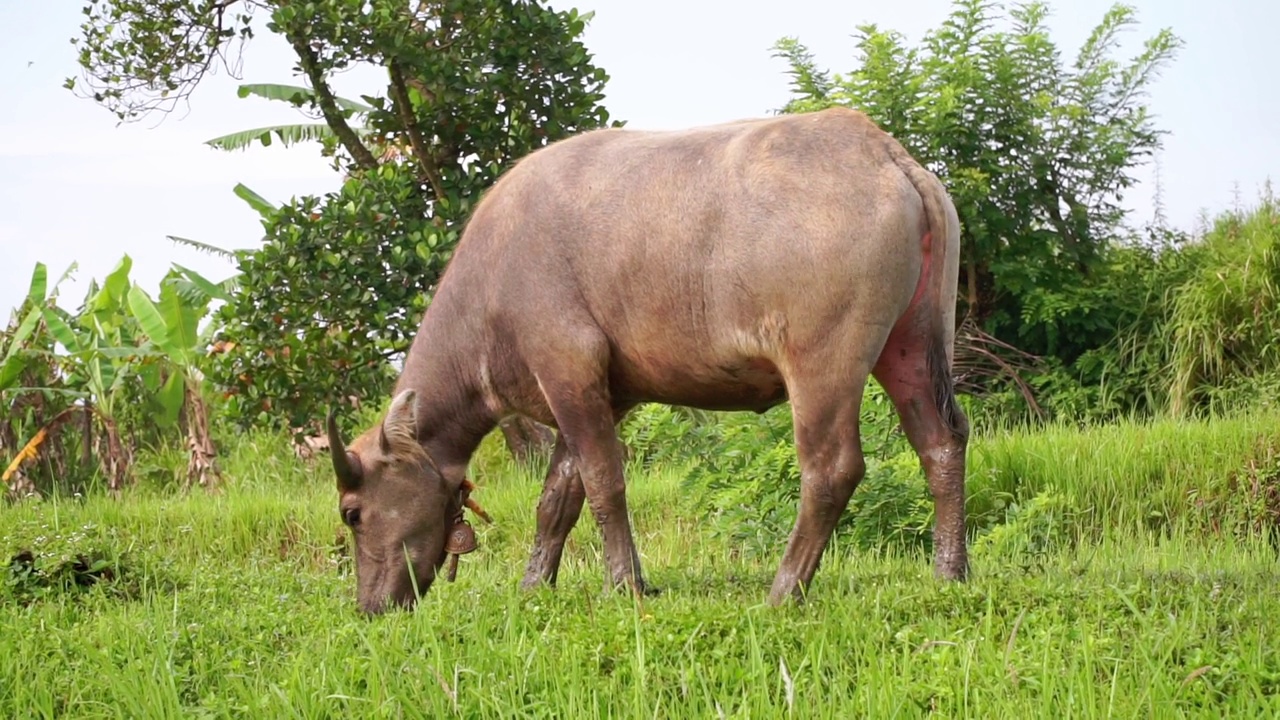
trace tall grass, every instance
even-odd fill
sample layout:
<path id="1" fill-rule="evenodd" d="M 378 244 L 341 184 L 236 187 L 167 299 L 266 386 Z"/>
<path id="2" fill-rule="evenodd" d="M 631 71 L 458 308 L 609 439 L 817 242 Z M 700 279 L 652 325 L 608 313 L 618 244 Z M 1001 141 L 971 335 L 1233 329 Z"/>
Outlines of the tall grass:
<path id="1" fill-rule="evenodd" d="M 1046 491 L 1061 493 L 1078 517 L 1078 532 L 1094 535 L 1111 530 L 1126 532 L 1141 530 L 1235 533 L 1257 532 L 1275 523 L 1280 503 L 1280 413 L 1258 410 L 1204 420 L 1167 419 L 1145 422 L 1131 419 L 1083 429 L 1058 424 L 1033 430 L 1011 430 L 974 442 L 969 467 L 970 510 L 979 529 L 1000 521 L 1001 507 L 1025 502 Z"/>
<path id="2" fill-rule="evenodd" d="M 1246 213 L 1225 213 L 1195 251 L 1198 269 L 1191 279 L 1169 294 L 1171 308 L 1168 326 L 1171 336 L 1171 399 L 1174 412 L 1183 413 L 1210 394 L 1210 390 L 1269 375 L 1280 374 L 1280 206 L 1268 191 L 1256 208 Z"/>
<path id="3" fill-rule="evenodd" d="M 587 513 L 569 540 L 558 590 L 523 593 L 516 588 L 531 540 L 541 469 L 514 466 L 493 448 L 484 449 L 472 473 L 495 526 L 478 525 L 480 550 L 463 558 L 457 583 L 438 583 L 417 611 L 368 620 L 358 616 L 329 474 L 322 459 L 310 468 L 292 459 L 282 436 L 245 435 L 227 460 L 228 487 L 215 497 L 144 486 L 117 500 L 97 497 L 25 503 L 0 514 L 0 551 L 31 548 L 42 571 L 82 553 L 105 561 L 117 575 L 90 587 L 48 582 L 10 570 L 0 594 L 0 717 L 805 717 L 1274 716 L 1280 709 L 1280 653 L 1272 630 L 1279 607 L 1275 550 L 1258 534 L 1215 533 L 1209 525 L 1170 521 L 1153 533 L 1146 513 L 1161 508 L 1171 518 L 1189 516 L 1187 496 L 1252 463 L 1261 438 L 1275 437 L 1276 418 L 1259 417 L 1005 435 L 979 441 L 971 458 L 975 508 L 987 507 L 993 524 L 1025 541 L 1035 498 L 1063 497 L 1047 506 L 1078 540 L 1043 546 L 1034 563 L 1004 539 L 975 553 L 973 579 L 962 585 L 936 583 L 925 549 L 900 546 L 870 553 L 838 539 L 803 607 L 769 608 L 762 603 L 782 548 L 752 556 L 712 529 L 685 489 L 682 468 L 634 466 L 628 491 L 642 559 L 662 594 L 642 601 L 604 591 L 599 532 Z"/>
<path id="4" fill-rule="evenodd" d="M 975 538 L 1017 518 L 1033 523 L 1026 513 L 1070 512 L 1071 541 L 1111 532 L 1200 532 L 1244 536 L 1270 533 L 1280 514 L 1280 410 L 1263 407 L 1200 419 L 1167 417 L 1158 420 L 1122 419 L 1109 424 L 1080 427 L 1060 420 L 1034 426 L 1010 425 L 977 434 L 970 441 L 966 482 L 968 526 Z M 800 494 L 800 476 L 789 416 L 784 406 L 763 415 L 740 413 L 721 417 L 686 437 L 678 463 L 688 511 L 705 515 L 711 533 L 751 554 L 771 553 L 787 539 L 795 520 Z M 864 415 L 863 432 L 868 469 L 836 531 L 846 544 L 877 553 L 888 548 L 930 550 L 933 504 L 918 458 L 888 419 L 873 407 Z M 645 428 L 632 430 L 633 438 L 669 437 L 669 425 L 685 427 L 683 419 L 654 408 L 644 415 Z M 665 454 L 641 444 L 637 453 L 641 464 Z"/>

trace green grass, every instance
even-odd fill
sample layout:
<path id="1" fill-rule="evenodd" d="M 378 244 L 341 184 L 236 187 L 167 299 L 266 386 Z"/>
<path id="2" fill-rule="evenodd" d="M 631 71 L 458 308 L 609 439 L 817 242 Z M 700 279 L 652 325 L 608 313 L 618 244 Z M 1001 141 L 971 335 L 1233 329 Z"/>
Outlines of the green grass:
<path id="1" fill-rule="evenodd" d="M 1228 531 L 1276 523 L 1266 506 L 1266 491 L 1280 491 L 1280 412 L 1260 410 L 1203 420 L 1123 421 L 1082 430 L 1060 425 L 1033 431 L 1015 430 L 974 441 L 968 468 L 969 510 L 981 518 L 995 511 L 1002 500 L 1024 500 L 1047 490 L 1062 493 L 1079 516 L 1077 530 L 1090 534 L 1147 530 L 1198 533 L 1207 527 Z"/>
<path id="2" fill-rule="evenodd" d="M 642 603 L 604 591 L 598 531 L 587 514 L 571 536 L 558 590 L 523 593 L 517 587 L 531 539 L 538 481 L 487 454 L 478 465 L 479 499 L 497 523 L 477 526 L 481 549 L 463 559 L 456 584 L 438 583 L 416 611 L 366 619 L 356 614 L 350 568 L 336 548 L 340 530 L 330 478 L 323 465 L 308 470 L 264 436 L 243 437 L 227 467 L 233 481 L 223 494 L 184 496 L 144 486 L 122 500 L 95 498 L 27 503 L 0 511 L 0 552 L 30 548 L 48 571 L 79 553 L 106 560 L 117 575 L 88 588 L 0 573 L 0 717 L 840 717 L 1261 717 L 1280 712 L 1279 584 L 1276 552 L 1263 533 L 1226 532 L 1207 523 L 1147 523 L 1149 509 L 1177 510 L 1179 492 L 1208 487 L 1256 454 L 1257 438 L 1275 433 L 1274 418 L 1014 435 L 979 442 L 972 459 L 976 504 L 994 515 L 994 497 L 1033 498 L 1054 490 L 1082 511 L 1067 521 L 1108 530 L 1028 550 L 1010 542 L 975 553 L 971 582 L 938 584 L 926 554 L 833 550 L 806 605 L 771 609 L 763 604 L 781 550 L 757 559 L 714 535 L 686 500 L 677 471 L 661 469 L 633 477 L 629 497 L 647 574 L 665 592 Z"/>

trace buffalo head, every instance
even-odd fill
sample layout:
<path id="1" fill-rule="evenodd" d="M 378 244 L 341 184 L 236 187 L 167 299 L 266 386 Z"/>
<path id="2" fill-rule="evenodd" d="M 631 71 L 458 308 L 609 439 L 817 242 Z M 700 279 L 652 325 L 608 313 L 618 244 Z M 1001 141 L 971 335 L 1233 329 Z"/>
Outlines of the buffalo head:
<path id="1" fill-rule="evenodd" d="M 449 552 L 460 552 L 450 544 L 450 533 L 460 521 L 463 501 L 459 487 L 451 488 L 417 438 L 417 398 L 414 390 L 404 390 L 394 398 L 382 422 L 346 447 L 331 411 L 327 421 L 330 450 L 337 481 L 341 519 L 353 531 L 359 607 L 368 614 L 378 614 L 393 606 L 409 608 L 429 589 Z"/>

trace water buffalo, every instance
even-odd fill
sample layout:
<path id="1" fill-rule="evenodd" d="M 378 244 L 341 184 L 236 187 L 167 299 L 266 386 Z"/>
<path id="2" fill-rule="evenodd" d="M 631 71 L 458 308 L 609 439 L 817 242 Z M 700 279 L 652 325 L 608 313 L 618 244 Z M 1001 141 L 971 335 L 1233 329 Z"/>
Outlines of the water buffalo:
<path id="1" fill-rule="evenodd" d="M 967 573 L 963 485 L 969 422 L 955 401 L 951 378 L 959 241 L 959 217 L 941 182 L 863 114 L 840 108 L 673 131 L 595 130 L 549 145 L 524 157 L 500 178 L 477 205 L 418 330 L 384 419 L 345 446 L 331 414 L 328 429 L 342 518 L 354 531 L 359 606 L 371 615 L 394 605 L 411 606 L 430 586 L 448 556 L 475 546 L 461 515 L 467 494 L 466 467 L 481 439 L 503 418 L 517 413 L 559 429 L 537 511 L 536 537 L 522 585 L 555 584 L 564 544 L 586 501 L 602 529 L 608 583 L 647 592 L 628 515 L 617 422 L 639 402 L 656 402 L 715 410 L 755 410 L 790 401 L 802 479 L 799 513 L 768 597 L 775 605 L 807 589 L 838 519 L 864 473 L 858 414 L 869 375 L 883 385 L 922 464 L 935 505 L 935 575 L 961 580 Z"/>

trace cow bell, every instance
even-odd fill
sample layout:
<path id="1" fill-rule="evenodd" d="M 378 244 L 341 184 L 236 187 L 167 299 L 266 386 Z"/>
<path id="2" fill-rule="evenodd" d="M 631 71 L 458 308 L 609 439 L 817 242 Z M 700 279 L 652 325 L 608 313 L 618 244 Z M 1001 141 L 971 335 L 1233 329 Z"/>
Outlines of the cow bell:
<path id="1" fill-rule="evenodd" d="M 471 552 L 477 548 L 477 540 L 473 529 L 465 520 L 459 519 L 454 524 L 449 534 L 445 549 L 448 556 L 448 565 L 445 578 L 450 582 L 455 582 L 459 556 Z"/>
<path id="2" fill-rule="evenodd" d="M 453 526 L 450 532 L 445 549 L 447 553 L 458 555 L 470 553 L 477 548 L 477 541 L 475 533 L 471 526 L 464 520 L 458 520 Z"/>

